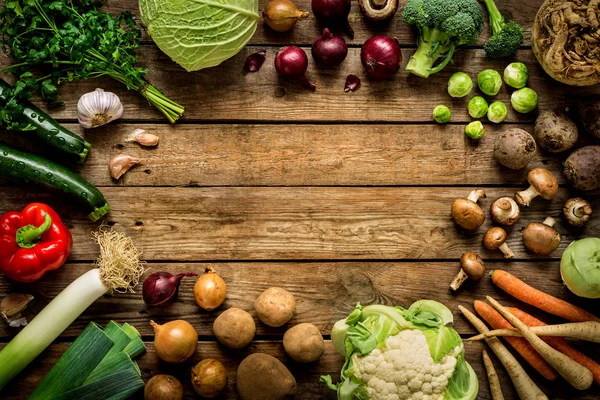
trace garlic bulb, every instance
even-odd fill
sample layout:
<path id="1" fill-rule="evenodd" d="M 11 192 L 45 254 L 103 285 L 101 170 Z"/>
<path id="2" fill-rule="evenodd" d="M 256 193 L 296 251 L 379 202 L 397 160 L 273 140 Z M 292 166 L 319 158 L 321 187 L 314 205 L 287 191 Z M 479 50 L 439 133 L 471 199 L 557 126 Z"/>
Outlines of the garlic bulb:
<path id="1" fill-rule="evenodd" d="M 86 93 L 79 99 L 77 107 L 78 115 L 78 121 L 82 127 L 89 129 L 98 127 L 120 118 L 123 114 L 123 106 L 119 98 L 116 94 L 110 92 L 106 92 L 102 89 L 97 88 L 94 92 Z"/>
<path id="2" fill-rule="evenodd" d="M 158 145 L 159 137 L 153 134 L 148 133 L 143 129 L 135 129 L 130 135 L 127 140 L 127 142 L 136 142 L 143 146 L 150 147 Z"/>
<path id="3" fill-rule="evenodd" d="M 109 163 L 109 167 L 110 173 L 113 178 L 117 180 L 127 172 L 128 170 L 141 161 L 141 159 L 133 157 L 128 155 L 121 154 L 112 158 Z"/>

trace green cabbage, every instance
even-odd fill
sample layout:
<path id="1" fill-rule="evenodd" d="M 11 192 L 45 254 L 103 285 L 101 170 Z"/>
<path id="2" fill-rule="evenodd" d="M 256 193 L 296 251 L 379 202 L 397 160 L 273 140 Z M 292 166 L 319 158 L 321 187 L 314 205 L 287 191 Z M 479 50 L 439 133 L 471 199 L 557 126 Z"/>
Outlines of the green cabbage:
<path id="1" fill-rule="evenodd" d="M 354 373 L 353 360 L 355 356 L 365 356 L 374 350 L 383 348 L 388 338 L 397 335 L 400 331 L 408 329 L 419 330 L 424 334 L 431 356 L 435 364 L 449 354 L 456 355 L 456 348 L 460 349 L 454 371 L 445 392 L 444 400 L 474 400 L 478 394 L 479 386 L 478 379 L 474 371 L 464 358 L 464 349 L 462 339 L 452 327 L 453 317 L 449 309 L 440 303 L 430 300 L 420 300 L 407 309 L 380 305 L 374 305 L 363 307 L 359 304 L 347 318 L 336 323 L 333 328 L 331 338 L 335 347 L 346 358 L 341 373 L 341 382 L 334 385 L 330 376 L 321 377 L 321 381 L 327 384 L 329 388 L 337 391 L 339 400 L 369 400 L 370 396 L 367 389 L 367 382 L 362 382 Z"/>
<path id="2" fill-rule="evenodd" d="M 142 20 L 152 38 L 159 48 L 173 60 L 188 71 L 193 71 L 215 66 L 238 53 L 247 43 L 255 32 L 259 18 L 258 11 L 258 0 L 140 0 L 139 4 Z"/>
<path id="3" fill-rule="evenodd" d="M 578 296 L 588 298 L 600 298 L 600 238 L 585 238 L 571 243 L 564 252 L 561 258 L 560 269 L 562 278 L 566 285 L 572 292 Z"/>

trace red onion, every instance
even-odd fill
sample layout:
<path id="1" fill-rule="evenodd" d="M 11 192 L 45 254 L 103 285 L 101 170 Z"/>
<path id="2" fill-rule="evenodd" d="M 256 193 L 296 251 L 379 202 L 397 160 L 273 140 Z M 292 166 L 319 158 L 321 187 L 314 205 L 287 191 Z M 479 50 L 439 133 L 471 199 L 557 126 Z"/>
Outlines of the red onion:
<path id="1" fill-rule="evenodd" d="M 347 56 L 348 50 L 346 43 L 342 37 L 338 35 L 333 35 L 328 28 L 325 28 L 321 37 L 318 38 L 312 45 L 311 52 L 317 66 L 327 68 L 335 67 L 341 64 Z"/>
<path id="2" fill-rule="evenodd" d="M 312 90 L 316 90 L 316 86 L 309 81 L 305 75 L 308 67 L 308 58 L 305 52 L 301 49 L 295 46 L 288 46 L 281 49 L 277 54 L 274 61 L 276 70 L 280 77 L 299 81 Z"/>
<path id="3" fill-rule="evenodd" d="M 312 9 L 315 16 L 322 26 L 332 29 L 340 29 L 346 31 L 352 40 L 354 37 L 354 32 L 349 23 L 348 18 L 351 7 L 351 0 L 312 0 Z"/>
<path id="4" fill-rule="evenodd" d="M 375 35 L 367 40 L 363 45 L 361 51 L 361 61 L 369 77 L 376 80 L 389 79 L 399 70 L 402 57 L 400 46 L 397 39 L 384 35 Z"/>
<path id="5" fill-rule="evenodd" d="M 262 49 L 261 51 L 254 53 L 247 57 L 244 67 L 244 71 L 249 72 L 255 72 L 259 71 L 263 64 L 266 58 L 266 51 Z"/>
<path id="6" fill-rule="evenodd" d="M 189 272 L 176 275 L 171 274 L 167 272 L 156 272 L 146 278 L 143 284 L 143 298 L 145 303 L 155 307 L 165 307 L 169 305 L 177 298 L 180 282 L 183 277 L 190 276 L 196 276 L 199 274 Z"/>
<path id="7" fill-rule="evenodd" d="M 351 74 L 347 76 L 345 84 L 344 92 L 346 93 L 351 91 L 355 91 L 359 89 L 361 85 L 361 82 L 359 77 L 353 74 Z"/>

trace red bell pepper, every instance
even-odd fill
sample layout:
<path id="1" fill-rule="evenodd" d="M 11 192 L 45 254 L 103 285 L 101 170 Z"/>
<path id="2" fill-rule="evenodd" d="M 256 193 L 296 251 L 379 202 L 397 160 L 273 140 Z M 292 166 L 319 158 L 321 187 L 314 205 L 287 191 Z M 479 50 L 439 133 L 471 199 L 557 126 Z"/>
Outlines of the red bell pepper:
<path id="1" fill-rule="evenodd" d="M 55 270 L 65 263 L 72 249 L 72 235 L 63 223 L 57 213 L 48 206 L 40 203 L 33 203 L 26 206 L 22 212 L 8 212 L 0 216 L 0 272 L 18 282 L 27 283 L 39 280 L 46 272 Z"/>

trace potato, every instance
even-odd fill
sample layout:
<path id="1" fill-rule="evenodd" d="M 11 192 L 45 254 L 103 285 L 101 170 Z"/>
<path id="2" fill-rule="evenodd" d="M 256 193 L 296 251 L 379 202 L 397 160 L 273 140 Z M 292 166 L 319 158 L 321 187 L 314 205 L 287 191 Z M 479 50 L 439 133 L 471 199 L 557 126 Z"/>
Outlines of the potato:
<path id="1" fill-rule="evenodd" d="M 275 357 L 262 353 L 254 353 L 245 358 L 238 367 L 237 376 L 237 390 L 239 395 L 242 400 L 283 400 L 293 398 L 296 392 L 296 380 L 284 364 Z"/>
<path id="2" fill-rule="evenodd" d="M 324 340 L 319 330 L 315 325 L 308 323 L 302 323 L 291 328 L 285 332 L 283 339 L 283 344 L 285 352 L 294 360 L 301 363 L 308 363 L 316 361 L 321 357 L 324 351 Z"/>
<path id="3" fill-rule="evenodd" d="M 573 147 L 578 138 L 578 130 L 576 125 L 565 113 L 548 110 L 539 114 L 535 126 L 533 135 L 536 140 L 538 145 L 549 152 L 556 153 L 565 151 Z"/>
<path id="4" fill-rule="evenodd" d="M 238 308 L 230 308 L 218 316 L 215 320 L 213 326 L 213 331 L 219 342 L 227 347 L 234 349 L 238 349 L 247 346 L 253 340 L 256 330 L 256 325 L 251 315 L 245 311 Z"/>
<path id="5" fill-rule="evenodd" d="M 258 318 L 267 325 L 273 327 L 280 327 L 289 321 L 294 315 L 296 305 L 294 296 L 285 289 L 277 287 L 273 287 L 264 291 L 255 301 L 255 308 Z"/>

